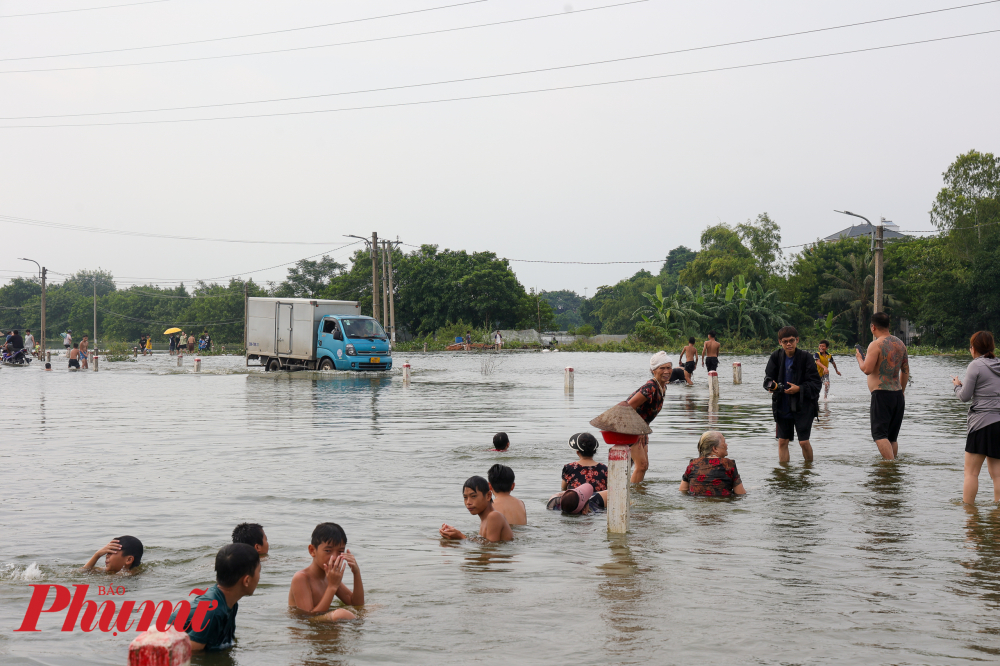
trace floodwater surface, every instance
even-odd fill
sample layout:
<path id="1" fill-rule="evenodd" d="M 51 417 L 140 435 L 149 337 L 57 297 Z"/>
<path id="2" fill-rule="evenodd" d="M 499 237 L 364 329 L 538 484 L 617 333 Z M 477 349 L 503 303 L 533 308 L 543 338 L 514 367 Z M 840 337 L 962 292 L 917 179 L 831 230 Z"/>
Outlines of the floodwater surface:
<path id="1" fill-rule="evenodd" d="M 134 633 L 59 632 L 65 613 L 42 614 L 38 634 L 16 633 L 35 583 L 71 585 L 123 585 L 126 600 L 179 600 L 214 581 L 214 556 L 239 521 L 261 522 L 271 543 L 256 594 L 240 601 L 236 648 L 195 658 L 194 663 L 215 665 L 386 664 L 454 664 L 492 660 L 521 664 L 749 663 L 942 664 L 997 661 L 1000 650 L 997 610 L 1000 599 L 1000 519 L 984 467 L 977 510 L 960 503 L 966 410 L 953 396 L 949 376 L 964 373 L 965 361 L 915 357 L 897 463 L 882 463 L 869 434 L 867 386 L 854 361 L 845 357 L 812 433 L 816 462 L 804 465 L 795 443 L 789 465 L 779 465 L 768 396 L 761 387 L 764 357 L 742 358 L 744 385 L 731 384 L 730 357 L 722 357 L 720 402 L 710 405 L 704 369 L 695 372 L 696 387 L 671 385 L 650 441 L 647 481 L 634 489 L 631 531 L 626 537 L 607 534 L 605 515 L 567 517 L 543 508 L 559 487 L 561 466 L 576 459 L 566 439 L 648 379 L 648 356 L 635 354 L 460 353 L 412 354 L 413 381 L 405 386 L 399 373 L 384 377 L 248 372 L 241 357 L 208 357 L 199 375 L 162 354 L 129 363 L 103 363 L 99 373 L 43 372 L 37 367 L 0 369 L 4 409 L 0 477 L 0 663 L 9 664 L 125 664 Z M 326 520 L 343 525 L 364 577 L 366 604 L 357 621 L 330 627 L 290 613 L 286 604 L 290 577 L 309 563 L 307 548 L 313 526 Z M 516 495 L 527 503 L 529 526 L 516 528 L 513 543 L 446 542 L 437 535 L 444 521 L 474 535 L 479 521 L 462 506 L 462 481 L 499 461 L 515 469 Z M 683 496 L 676 488 L 701 432 L 723 430 L 748 493 L 741 499 L 721 501 Z M 94 551 L 123 533 L 138 536 L 146 546 L 141 574 L 113 577 L 76 571 Z M 510 452 L 491 452 L 495 432 L 510 434 Z M 575 367 L 575 391 L 563 392 L 563 367 Z"/>

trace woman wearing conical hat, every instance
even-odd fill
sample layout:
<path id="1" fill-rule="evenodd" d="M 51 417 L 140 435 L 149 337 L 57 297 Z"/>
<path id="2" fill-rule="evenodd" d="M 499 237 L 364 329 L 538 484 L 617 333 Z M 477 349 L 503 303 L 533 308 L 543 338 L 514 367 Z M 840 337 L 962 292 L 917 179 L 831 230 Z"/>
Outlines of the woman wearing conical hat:
<path id="1" fill-rule="evenodd" d="M 654 420 L 662 408 L 666 384 L 669 380 L 671 371 L 669 358 L 664 350 L 653 355 L 650 360 L 650 370 L 653 377 L 631 395 L 625 402 L 648 424 Z M 630 451 L 634 466 L 631 478 L 632 483 L 641 483 L 648 468 L 648 434 L 640 435 L 638 442 L 630 446 Z"/>

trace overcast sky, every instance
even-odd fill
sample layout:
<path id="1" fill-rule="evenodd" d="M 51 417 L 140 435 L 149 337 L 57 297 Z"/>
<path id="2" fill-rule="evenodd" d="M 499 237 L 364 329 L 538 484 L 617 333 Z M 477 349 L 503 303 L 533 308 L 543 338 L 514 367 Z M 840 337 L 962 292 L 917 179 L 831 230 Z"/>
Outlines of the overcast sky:
<path id="1" fill-rule="evenodd" d="M 192 110 L 23 120 L 17 117 L 96 113 L 232 103 L 365 90 L 518 72 L 693 48 L 957 6 L 961 0 L 800 1 L 650 0 L 615 6 L 624 0 L 490 0 L 391 17 L 385 15 L 455 5 L 463 0 L 167 0 L 106 9 L 0 19 L 0 216 L 139 232 L 233 239 L 318 242 L 322 245 L 255 245 L 129 237 L 17 225 L 1 220 L 0 278 L 35 268 L 16 257 L 28 256 L 61 273 L 100 267 L 112 271 L 123 284 L 244 274 L 259 281 L 283 279 L 285 268 L 249 273 L 337 247 L 348 233 L 471 251 L 492 250 L 504 258 L 558 261 L 659 261 L 677 244 L 697 248 L 701 230 L 720 221 L 735 224 L 766 211 L 780 224 L 785 245 L 808 242 L 851 224 L 833 208 L 889 218 L 905 229 L 929 229 L 928 211 L 950 161 L 969 149 L 1000 153 L 999 33 L 864 53 L 610 85 L 426 104 L 410 104 L 717 69 L 1000 29 L 1000 3 L 819 33 L 586 67 L 407 89 Z M 580 266 L 511 262 L 524 286 L 587 292 L 633 274 L 641 265 Z M 2 0 L 0 16 L 99 7 L 117 0 Z M 141 66 L 134 64 L 364 41 L 359 44 Z M 385 38 L 552 14 L 548 18 L 394 39 Z M 124 123 L 301 112 L 317 113 L 196 122 Z M 91 55 L 48 56 L 196 41 L 212 42 Z M 331 23 L 339 25 L 233 39 L 222 38 Z M 117 123 L 108 126 L 27 128 L 14 125 Z M 353 247 L 333 253 L 344 260 Z"/>

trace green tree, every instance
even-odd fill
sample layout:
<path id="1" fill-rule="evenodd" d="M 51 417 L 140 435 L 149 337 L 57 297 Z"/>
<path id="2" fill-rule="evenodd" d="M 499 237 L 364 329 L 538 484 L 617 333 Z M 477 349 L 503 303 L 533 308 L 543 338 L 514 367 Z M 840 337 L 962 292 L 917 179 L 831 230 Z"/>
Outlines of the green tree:
<path id="1" fill-rule="evenodd" d="M 303 259 L 288 269 L 288 277 L 274 289 L 274 295 L 281 297 L 310 298 L 317 298 L 346 267 L 345 265 L 336 261 L 327 255 L 323 255 L 319 261 Z"/>
<path id="2" fill-rule="evenodd" d="M 781 255 L 780 244 L 781 238 L 778 226 L 766 213 L 762 213 L 753 221 L 748 221 L 733 228 L 725 224 L 710 226 L 703 231 L 701 237 L 701 252 L 679 273 L 679 282 L 693 287 L 703 282 L 727 284 L 739 275 L 744 275 L 748 281 L 766 283 L 777 271 L 777 262 Z"/>
<path id="3" fill-rule="evenodd" d="M 969 226 L 961 236 L 967 241 L 974 238 L 978 242 L 982 242 L 983 226 L 997 222 L 1000 215 L 1000 158 L 990 153 L 980 153 L 974 149 L 957 158 L 943 174 L 944 186 L 937 196 L 930 212 L 931 220 L 941 231 L 950 231 Z"/>
<path id="4" fill-rule="evenodd" d="M 864 343 L 869 342 L 869 321 L 874 307 L 874 266 L 872 253 L 860 256 L 853 254 L 849 256 L 846 265 L 838 262 L 834 272 L 823 275 L 834 286 L 821 297 L 826 303 L 841 303 L 845 308 L 837 317 L 851 316 L 857 324 L 858 341 Z M 900 303 L 892 294 L 884 293 L 885 310 L 896 306 Z M 892 287 L 894 281 L 886 279 L 884 287 Z"/>

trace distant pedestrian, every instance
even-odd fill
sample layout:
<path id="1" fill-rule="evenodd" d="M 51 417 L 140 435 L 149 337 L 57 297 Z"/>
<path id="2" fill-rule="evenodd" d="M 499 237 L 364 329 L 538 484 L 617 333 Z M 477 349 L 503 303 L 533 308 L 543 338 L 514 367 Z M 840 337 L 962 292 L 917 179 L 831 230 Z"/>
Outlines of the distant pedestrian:
<path id="1" fill-rule="evenodd" d="M 152 335 L 147 335 L 146 338 L 146 344 L 145 349 L 151 353 L 153 348 L 152 343 Z"/>
<path id="2" fill-rule="evenodd" d="M 82 365 L 82 369 L 89 369 L 88 360 L 89 340 L 87 335 L 84 335 L 79 345 L 79 357 Z"/>
<path id="3" fill-rule="evenodd" d="M 502 349 L 503 343 L 503 337 L 499 329 L 495 333 L 495 346 L 498 351 Z"/>
<path id="4" fill-rule="evenodd" d="M 73 343 L 71 333 L 73 332 L 68 328 L 67 331 L 61 334 L 63 338 L 63 342 L 64 348 L 68 351 L 72 347 Z"/>
<path id="5" fill-rule="evenodd" d="M 139 338 L 138 348 L 144 356 L 146 353 L 145 349 L 146 347 L 146 337 L 143 333 Z"/>
<path id="6" fill-rule="evenodd" d="M 828 352 L 829 346 L 829 341 L 825 340 L 821 340 L 818 345 L 818 351 L 816 355 L 817 368 L 822 380 L 824 391 L 823 396 L 825 400 L 828 397 L 831 377 L 829 367 L 832 364 L 839 377 L 841 374 L 832 355 Z"/>
<path id="7" fill-rule="evenodd" d="M 1000 361 L 995 356 L 995 343 L 993 335 L 987 331 L 979 331 L 973 335 L 970 341 L 970 352 L 973 358 L 967 369 L 964 382 L 953 376 L 954 391 L 957 397 L 964 402 L 972 402 L 968 414 L 968 430 L 965 450 L 963 502 L 974 505 L 978 489 L 978 481 L 983 462 L 986 461 L 988 472 L 993 482 L 994 502 L 1000 501 Z"/>
<path id="8" fill-rule="evenodd" d="M 688 385 L 693 385 L 692 378 L 693 372 L 697 369 L 698 361 L 698 354 L 694 337 L 690 337 L 688 341 L 688 345 L 683 348 L 679 358 L 679 362 L 685 370 L 685 378 Z"/>
<path id="9" fill-rule="evenodd" d="M 35 349 L 35 341 L 30 329 L 26 329 L 24 339 L 24 345 L 26 349 L 28 349 L 30 354 L 34 355 Z"/>
<path id="10" fill-rule="evenodd" d="M 174 355 L 176 351 L 177 345 L 177 338 L 172 334 L 169 338 L 169 354 Z"/>
<path id="11" fill-rule="evenodd" d="M 715 331 L 708 332 L 708 339 L 703 343 L 702 358 L 702 365 L 709 371 L 717 371 L 718 365 L 718 356 L 721 345 L 717 340 Z"/>
<path id="12" fill-rule="evenodd" d="M 870 412 L 871 432 L 880 453 L 887 460 L 894 460 L 898 454 L 898 437 L 905 411 L 904 391 L 909 379 L 908 352 L 905 343 L 889 333 L 890 317 L 882 311 L 872 314 L 870 328 L 875 338 L 869 345 L 866 353 L 861 352 L 859 344 L 856 354 L 859 367 L 867 376 L 867 382 L 871 395 Z"/>
<path id="13" fill-rule="evenodd" d="M 813 452 L 810 441 L 811 428 L 818 411 L 818 400 L 822 384 L 813 357 L 803 350 L 797 349 L 799 336 L 795 327 L 785 326 L 777 334 L 781 347 L 770 356 L 765 371 L 764 388 L 772 394 L 772 414 L 776 424 L 776 434 L 779 446 L 779 463 L 785 463 L 790 461 L 789 443 L 797 434 L 804 461 L 813 461 Z"/>
<path id="14" fill-rule="evenodd" d="M 192 333 L 187 340 L 189 353 L 193 353 L 195 351 L 195 347 L 196 341 L 195 337 Z"/>
<path id="15" fill-rule="evenodd" d="M 68 364 L 68 369 L 80 369 L 78 343 L 75 343 L 68 353 L 69 357 Z"/>
<path id="16" fill-rule="evenodd" d="M 467 330 L 464 340 L 465 347 L 467 351 L 471 350 L 471 340 L 472 342 L 471 332 Z"/>

